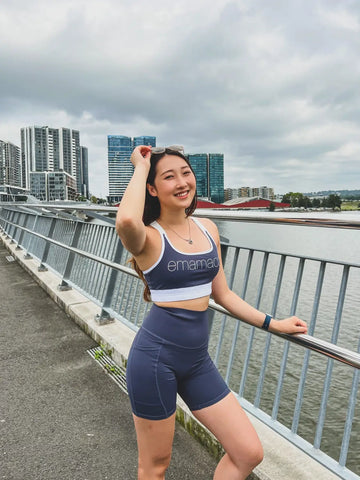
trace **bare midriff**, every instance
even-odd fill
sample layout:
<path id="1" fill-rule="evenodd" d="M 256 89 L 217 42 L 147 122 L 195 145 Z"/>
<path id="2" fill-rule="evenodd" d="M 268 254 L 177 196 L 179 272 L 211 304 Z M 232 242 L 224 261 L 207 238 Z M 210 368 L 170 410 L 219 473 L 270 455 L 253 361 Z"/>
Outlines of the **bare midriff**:
<path id="1" fill-rule="evenodd" d="M 162 307 L 179 308 L 197 311 L 203 311 L 208 308 L 209 300 L 210 296 L 207 296 L 194 299 L 182 301 L 164 302 L 154 302 L 157 306 Z"/>

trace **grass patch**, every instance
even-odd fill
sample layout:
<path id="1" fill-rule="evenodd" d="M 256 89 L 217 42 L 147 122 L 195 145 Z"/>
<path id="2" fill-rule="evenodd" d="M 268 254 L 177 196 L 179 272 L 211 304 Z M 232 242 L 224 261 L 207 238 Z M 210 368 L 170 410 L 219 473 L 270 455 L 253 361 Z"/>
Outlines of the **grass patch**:
<path id="1" fill-rule="evenodd" d="M 343 211 L 360 210 L 360 200 L 354 200 L 350 201 L 342 201 L 341 208 L 342 212 Z"/>

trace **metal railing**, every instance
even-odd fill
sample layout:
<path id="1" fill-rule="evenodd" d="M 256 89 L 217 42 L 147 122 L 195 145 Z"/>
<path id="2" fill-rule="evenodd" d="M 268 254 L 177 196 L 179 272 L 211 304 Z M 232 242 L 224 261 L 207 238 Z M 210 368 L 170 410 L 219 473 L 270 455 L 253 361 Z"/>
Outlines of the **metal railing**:
<path id="1" fill-rule="evenodd" d="M 222 256 L 229 286 L 251 304 L 278 317 L 297 315 L 309 321 L 309 335 L 277 335 L 266 333 L 233 317 L 221 307 L 210 300 L 210 330 L 209 351 L 229 386 L 238 396 L 240 402 L 247 410 L 342 478 L 347 479 L 360 479 L 356 460 L 360 434 L 360 422 L 355 415 L 359 380 L 360 358 L 360 343 L 357 330 L 349 333 L 354 305 L 357 300 L 360 274 L 359 265 L 281 253 L 222 244 Z M 77 288 L 101 307 L 100 323 L 115 317 L 136 331 L 147 312 L 150 305 L 142 301 L 142 283 L 133 270 L 126 266 L 128 256 L 115 232 L 114 219 L 103 215 L 116 209 L 66 205 L 7 205 L 0 208 L 0 225 L 4 233 L 24 251 L 25 256 L 31 256 L 39 260 L 39 271 L 50 269 L 60 277 L 59 288 Z M 315 329 L 319 329 L 318 337 L 314 337 Z"/>

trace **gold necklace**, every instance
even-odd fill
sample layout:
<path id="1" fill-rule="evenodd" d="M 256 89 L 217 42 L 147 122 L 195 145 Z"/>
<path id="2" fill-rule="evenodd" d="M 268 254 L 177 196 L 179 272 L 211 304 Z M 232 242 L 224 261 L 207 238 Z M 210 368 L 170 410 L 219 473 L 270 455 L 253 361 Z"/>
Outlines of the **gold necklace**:
<path id="1" fill-rule="evenodd" d="M 167 224 L 165 223 L 166 226 L 174 233 L 180 238 L 190 244 L 190 245 L 193 244 L 193 241 L 191 237 L 191 232 L 189 219 L 187 218 L 189 230 L 189 238 L 185 238 L 183 237 L 179 234 L 172 228 Z"/>

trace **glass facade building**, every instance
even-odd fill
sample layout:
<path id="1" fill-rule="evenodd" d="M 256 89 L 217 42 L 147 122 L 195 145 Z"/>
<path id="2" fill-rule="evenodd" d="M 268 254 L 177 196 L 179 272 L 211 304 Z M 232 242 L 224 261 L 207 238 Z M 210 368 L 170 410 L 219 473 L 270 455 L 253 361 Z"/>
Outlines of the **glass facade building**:
<path id="1" fill-rule="evenodd" d="M 137 136 L 139 137 L 134 137 L 133 142 L 133 148 L 134 148 L 141 145 L 149 145 L 155 147 L 156 145 L 156 137 L 152 136 Z"/>
<path id="2" fill-rule="evenodd" d="M 224 155 L 220 153 L 200 153 L 198 154 L 188 154 L 187 156 L 195 173 L 197 181 L 197 191 L 198 197 L 206 198 L 216 203 L 223 203 L 224 199 Z"/>
<path id="3" fill-rule="evenodd" d="M 213 202 L 218 203 L 223 203 L 224 199 L 224 155 L 220 153 L 209 153 L 209 184 L 210 198 Z"/>
<path id="4" fill-rule="evenodd" d="M 132 138 L 130 137 L 119 135 L 108 135 L 108 167 L 109 189 L 108 201 L 111 203 L 115 203 L 120 201 L 132 176 L 134 169 L 130 159 L 133 150 L 136 146 L 143 145 L 147 145 L 156 146 L 156 137 L 152 136 L 141 136 Z"/>
<path id="5" fill-rule="evenodd" d="M 208 155 L 203 153 L 204 154 L 188 154 L 187 157 L 194 171 L 196 177 L 197 185 L 197 193 L 198 197 L 208 198 L 208 186 L 209 188 L 208 181 Z"/>

